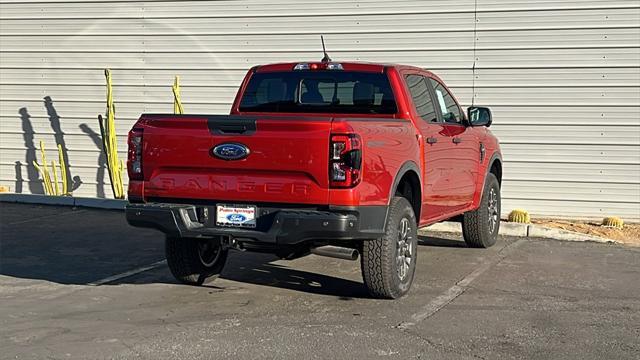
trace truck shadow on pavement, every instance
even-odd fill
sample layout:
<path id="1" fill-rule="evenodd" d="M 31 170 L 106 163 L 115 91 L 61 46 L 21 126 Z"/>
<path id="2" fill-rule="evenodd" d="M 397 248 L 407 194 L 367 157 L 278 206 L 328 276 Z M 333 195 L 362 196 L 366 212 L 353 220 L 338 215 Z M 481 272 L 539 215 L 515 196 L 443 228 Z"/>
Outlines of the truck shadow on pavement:
<path id="1" fill-rule="evenodd" d="M 454 240 L 441 237 L 418 235 L 418 244 L 421 246 L 442 247 L 463 248 L 467 247 L 466 243 L 462 240 Z"/>
<path id="2" fill-rule="evenodd" d="M 157 231 L 130 227 L 124 219 L 123 212 L 36 205 L 0 203 L 0 275 L 18 279 L 42 280 L 64 285 L 85 285 L 152 264 L 164 259 L 164 236 Z M 220 278 L 243 283 L 288 289 L 302 292 L 335 296 L 345 299 L 369 297 L 358 272 L 360 264 L 347 262 L 334 265 L 350 279 L 321 273 L 326 269 L 326 261 L 336 261 L 332 259 L 317 259 L 307 262 L 279 262 L 277 257 L 268 254 L 232 252 Z M 177 284 L 164 264 L 151 270 L 125 277 L 103 285 L 164 283 Z M 429 236 L 420 236 L 419 244 L 423 246 L 452 247 L 465 247 L 464 242 Z M 212 285 L 217 286 L 215 280 Z"/>
<path id="3" fill-rule="evenodd" d="M 289 266 L 272 263 L 279 259 L 271 255 L 247 253 L 241 254 L 232 254 L 220 277 L 223 279 L 252 284 L 289 289 L 309 293 L 337 296 L 344 300 L 349 300 L 353 298 L 371 298 L 359 275 L 359 281 L 351 280 L 298 269 Z M 433 236 L 418 236 L 418 242 L 420 246 L 449 247 L 467 247 L 463 241 L 447 239 Z M 352 264 L 359 268 L 359 259 Z M 346 260 L 345 264 L 350 263 Z"/>
<path id="4" fill-rule="evenodd" d="M 343 298 L 369 298 L 368 292 L 361 281 L 356 281 L 319 273 L 307 271 L 288 266 L 275 263 L 278 259 L 274 256 L 265 256 L 261 254 L 244 253 L 233 257 L 227 264 L 220 277 L 222 279 L 257 285 L 281 288 L 315 294 L 337 296 Z"/>

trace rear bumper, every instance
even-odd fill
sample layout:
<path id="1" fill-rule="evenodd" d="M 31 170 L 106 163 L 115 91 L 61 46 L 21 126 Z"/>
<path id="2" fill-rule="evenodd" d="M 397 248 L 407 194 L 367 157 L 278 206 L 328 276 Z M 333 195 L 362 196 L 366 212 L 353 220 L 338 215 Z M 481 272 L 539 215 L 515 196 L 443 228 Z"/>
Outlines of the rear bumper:
<path id="1" fill-rule="evenodd" d="M 129 204 L 126 208 L 126 219 L 130 225 L 138 227 L 155 228 L 171 236 L 188 237 L 217 236 L 226 236 L 241 242 L 254 242 L 272 245 L 292 245 L 311 240 L 362 240 L 378 238 L 384 234 L 384 224 L 386 220 L 386 206 L 367 206 L 343 208 L 331 208 L 327 210 L 302 210 L 270 207 L 263 215 L 258 217 L 256 229 L 220 227 L 214 225 L 202 217 L 202 208 L 214 209 L 212 215 L 215 219 L 215 207 L 179 204 L 148 203 L 144 204 Z"/>

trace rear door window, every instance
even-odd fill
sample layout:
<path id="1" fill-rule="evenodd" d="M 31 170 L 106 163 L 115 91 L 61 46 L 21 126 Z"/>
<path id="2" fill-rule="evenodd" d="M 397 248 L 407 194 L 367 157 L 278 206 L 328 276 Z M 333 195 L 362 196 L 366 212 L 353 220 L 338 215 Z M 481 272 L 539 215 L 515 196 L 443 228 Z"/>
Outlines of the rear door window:
<path id="1" fill-rule="evenodd" d="M 395 114 L 397 110 L 395 99 L 386 74 L 380 73 L 354 72 L 329 70 L 325 71 L 299 71 L 255 73 L 249 81 L 240 103 L 240 111 L 247 112 L 296 112 L 329 113 L 384 114 Z"/>

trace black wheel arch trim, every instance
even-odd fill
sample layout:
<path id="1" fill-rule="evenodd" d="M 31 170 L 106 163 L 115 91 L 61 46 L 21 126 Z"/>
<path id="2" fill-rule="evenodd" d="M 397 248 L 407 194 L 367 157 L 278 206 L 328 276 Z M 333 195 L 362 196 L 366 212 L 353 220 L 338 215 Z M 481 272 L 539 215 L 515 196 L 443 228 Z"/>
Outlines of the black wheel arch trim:
<path id="1" fill-rule="evenodd" d="M 421 197 L 420 201 L 420 205 L 422 205 L 422 190 L 423 192 L 422 183 L 422 179 L 420 171 L 418 165 L 414 161 L 410 160 L 404 163 L 399 169 L 394 179 L 394 181 L 390 190 L 389 195 L 388 203 L 390 205 L 393 198 L 400 182 L 400 181 L 405 174 L 410 171 L 414 171 L 418 177 L 420 188 Z M 385 221 L 383 230 L 386 231 L 386 224 L 388 220 L 388 209 L 385 217 Z M 419 223 L 418 214 L 416 214 L 417 220 Z"/>
<path id="2" fill-rule="evenodd" d="M 503 162 L 501 154 L 497 152 L 495 152 L 489 160 L 485 176 L 485 181 L 489 173 L 491 173 L 491 169 L 496 161 L 499 161 L 502 170 L 502 166 Z M 498 179 L 500 184 L 502 179 Z"/>
<path id="3" fill-rule="evenodd" d="M 491 172 L 491 169 L 496 161 L 499 161 L 502 169 L 502 164 L 503 162 L 501 154 L 499 152 L 495 152 L 491 157 L 486 168 L 486 169 L 482 186 L 480 189 L 480 200 L 484 194 L 484 190 L 487 180 L 488 176 Z M 498 181 L 500 189 L 502 188 L 501 179 L 498 179 Z"/>

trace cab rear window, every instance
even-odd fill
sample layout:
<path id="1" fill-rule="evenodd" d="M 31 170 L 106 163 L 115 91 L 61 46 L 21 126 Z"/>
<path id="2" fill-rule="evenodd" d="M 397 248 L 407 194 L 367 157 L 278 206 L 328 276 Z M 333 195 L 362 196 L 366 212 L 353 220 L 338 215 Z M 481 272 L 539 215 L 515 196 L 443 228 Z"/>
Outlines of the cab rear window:
<path id="1" fill-rule="evenodd" d="M 240 103 L 240 111 L 247 112 L 290 112 L 368 114 L 393 114 L 397 112 L 397 106 L 386 74 L 378 73 L 354 72 L 327 70 L 325 71 L 301 71 L 256 73 L 252 75 Z"/>

